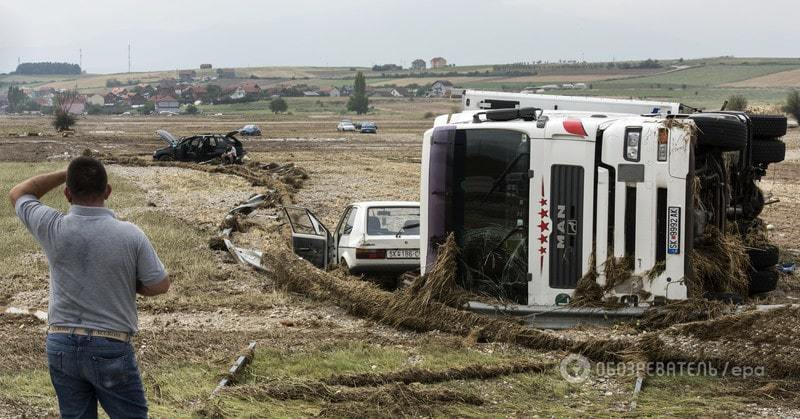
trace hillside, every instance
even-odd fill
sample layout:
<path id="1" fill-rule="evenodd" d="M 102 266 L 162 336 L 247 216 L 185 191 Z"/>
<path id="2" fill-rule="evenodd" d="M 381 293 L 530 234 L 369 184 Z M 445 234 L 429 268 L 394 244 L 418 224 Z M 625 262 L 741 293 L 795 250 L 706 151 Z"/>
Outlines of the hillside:
<path id="1" fill-rule="evenodd" d="M 547 93 L 677 100 L 699 107 L 713 108 L 720 105 L 725 98 L 733 94 L 742 94 L 754 104 L 775 104 L 783 100 L 787 89 L 800 88 L 800 59 L 719 57 L 715 58 L 684 60 L 661 60 L 659 68 L 637 68 L 638 62 L 598 63 L 559 63 L 537 64 L 523 72 L 500 72 L 494 65 L 458 66 L 427 70 L 424 74 L 407 71 L 375 72 L 368 68 L 344 67 L 257 67 L 235 68 L 236 79 L 217 79 L 214 83 L 227 84 L 250 80 L 256 81 L 262 88 L 303 84 L 322 88 L 336 86 L 350 85 L 356 71 L 364 71 L 369 87 L 428 85 L 439 79 L 447 79 L 458 87 L 478 89 L 514 91 L 546 85 L 582 82 L 589 85 L 589 89 L 581 90 L 557 89 Z M 127 85 L 138 83 L 156 83 L 163 78 L 177 78 L 177 70 L 108 74 L 86 74 L 79 76 L 32 76 L 0 75 L 0 86 L 14 83 L 31 87 L 48 86 L 59 89 L 76 88 L 83 93 L 105 92 L 107 79 L 116 79 Z M 211 78 L 217 75 L 216 70 L 196 70 L 197 78 Z"/>

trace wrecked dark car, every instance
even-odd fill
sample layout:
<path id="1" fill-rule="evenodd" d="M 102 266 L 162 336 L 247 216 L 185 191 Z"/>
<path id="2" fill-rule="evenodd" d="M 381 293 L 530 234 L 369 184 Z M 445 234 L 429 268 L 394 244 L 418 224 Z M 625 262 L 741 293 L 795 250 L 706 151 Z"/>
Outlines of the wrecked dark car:
<path id="1" fill-rule="evenodd" d="M 158 136 L 168 143 L 167 147 L 154 151 L 153 160 L 164 161 L 207 162 L 216 159 L 230 163 L 241 163 L 246 152 L 241 142 L 235 137 L 236 131 L 225 134 L 203 134 L 178 138 L 163 129 L 156 132 Z"/>

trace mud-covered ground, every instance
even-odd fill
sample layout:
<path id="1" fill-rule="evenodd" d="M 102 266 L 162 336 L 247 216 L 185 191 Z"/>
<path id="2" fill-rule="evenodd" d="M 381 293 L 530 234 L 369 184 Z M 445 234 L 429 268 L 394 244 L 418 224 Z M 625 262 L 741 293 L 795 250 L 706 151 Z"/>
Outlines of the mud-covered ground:
<path id="1" fill-rule="evenodd" d="M 544 352 L 506 343 L 476 341 L 436 331 L 420 333 L 394 328 L 350 314 L 333 304 L 317 302 L 277 286 L 270 276 L 238 266 L 227 253 L 209 250 L 207 241 L 216 231 L 224 212 L 245 198 L 265 190 L 236 176 L 170 167 L 110 166 L 117 196 L 108 203 L 120 216 L 143 226 L 173 275 L 174 285 L 169 295 L 140 301 L 140 332 L 135 343 L 153 415 L 163 417 L 218 413 L 228 416 L 341 416 L 378 415 L 531 417 L 536 416 L 697 415 L 720 416 L 800 416 L 794 384 L 774 378 L 651 377 L 637 400 L 633 397 L 634 376 L 591 376 L 586 383 L 572 385 L 563 380 L 557 370 L 512 374 L 484 380 L 466 378 L 438 383 L 384 389 L 397 406 L 380 405 L 387 401 L 366 393 L 350 398 L 323 397 L 310 391 L 300 397 L 260 397 L 233 392 L 209 401 L 209 396 L 219 378 L 248 341 L 257 341 L 256 358 L 240 382 L 244 389 L 294 383 L 301 387 L 337 374 L 388 373 L 417 367 L 437 371 L 482 365 L 503 365 L 535 361 L 558 363 L 566 354 L 558 351 Z M 421 134 L 433 121 L 386 116 L 379 122 L 379 135 L 337 134 L 334 116 L 301 120 L 260 121 L 265 137 L 242 139 L 252 161 L 292 163 L 307 170 L 309 177 L 294 195 L 295 203 L 312 209 L 331 227 L 346 204 L 360 200 L 418 200 L 420 144 Z M 192 132 L 223 131 L 252 122 L 243 116 L 190 118 L 92 117 L 80 121 L 74 137 L 56 136 L 41 119 L 0 117 L 0 162 L 0 183 L 5 189 L 28 174 L 64 167 L 65 161 L 87 149 L 148 159 L 154 149 L 163 145 L 152 133 L 162 127 L 184 135 Z M 45 325 L 29 316 L 0 316 L 0 391 L 0 416 L 51 416 L 56 414 L 55 398 L 49 384 L 43 346 Z M 47 268 L 43 256 L 7 208 L 0 223 L 10 234 L 0 255 L 0 305 L 47 310 Z M 762 185 L 781 202 L 769 206 L 764 216 L 773 226 L 770 237 L 785 249 L 785 259 L 800 257 L 800 222 L 795 221 L 800 205 L 796 192 L 800 189 L 800 132 L 793 130 L 788 138 L 791 160 L 774 166 Z M 551 334 L 581 339 L 634 336 L 639 332 L 629 327 L 603 329 L 583 328 Z M 447 113 L 453 103 L 426 104 Z M 796 279 L 782 277 L 782 287 L 795 288 Z M 58 196 L 49 196 L 49 204 L 65 206 Z M 24 132 L 44 132 L 44 136 L 19 137 Z M 266 210 L 254 218 L 275 214 L 275 210 Z M 415 401 L 414 407 L 400 400 Z"/>

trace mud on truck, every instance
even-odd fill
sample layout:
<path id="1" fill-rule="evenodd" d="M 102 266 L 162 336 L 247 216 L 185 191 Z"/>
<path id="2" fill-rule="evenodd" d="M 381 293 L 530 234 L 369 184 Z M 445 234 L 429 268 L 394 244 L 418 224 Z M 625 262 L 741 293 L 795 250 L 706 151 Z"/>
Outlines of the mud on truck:
<path id="1" fill-rule="evenodd" d="M 473 91 L 465 91 L 462 97 L 463 112 L 437 117 L 433 128 L 424 133 L 421 182 L 421 266 L 423 273 L 435 260 L 439 246 L 452 232 L 460 251 L 458 282 L 468 290 L 524 305 L 564 305 L 573 301 L 587 284 L 602 291 L 602 300 L 628 306 L 646 307 L 691 297 L 737 299 L 776 288 L 778 249 L 762 240 L 755 246 L 731 246 L 754 234 L 765 235 L 758 217 L 766 202 L 758 184 L 770 164 L 784 160 L 785 144 L 778 139 L 786 133 L 786 119 L 782 116 L 751 115 L 741 112 L 703 112 L 675 103 Z"/>

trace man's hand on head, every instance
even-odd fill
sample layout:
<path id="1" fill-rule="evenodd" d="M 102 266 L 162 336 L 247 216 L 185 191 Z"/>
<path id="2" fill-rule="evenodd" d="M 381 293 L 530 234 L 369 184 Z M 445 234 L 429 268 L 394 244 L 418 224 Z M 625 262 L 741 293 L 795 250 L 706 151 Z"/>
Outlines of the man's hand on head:
<path id="1" fill-rule="evenodd" d="M 38 199 L 42 198 L 48 192 L 66 182 L 66 170 L 61 170 L 53 172 L 34 176 L 14 186 L 9 192 L 9 197 L 12 207 L 16 205 L 17 200 L 24 195 L 34 195 Z"/>

